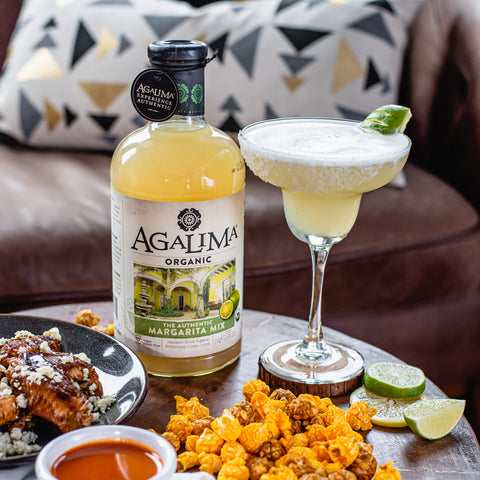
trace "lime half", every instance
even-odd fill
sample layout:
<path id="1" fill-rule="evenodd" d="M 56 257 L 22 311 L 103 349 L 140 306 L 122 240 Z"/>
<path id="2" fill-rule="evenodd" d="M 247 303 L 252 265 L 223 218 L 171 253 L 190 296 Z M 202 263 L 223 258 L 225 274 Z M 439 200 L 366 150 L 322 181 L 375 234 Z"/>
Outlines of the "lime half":
<path id="1" fill-rule="evenodd" d="M 430 399 L 415 403 L 404 409 L 404 417 L 409 427 L 416 433 L 427 439 L 432 440 L 440 439 L 450 433 L 460 420 L 464 412 L 466 400 L 450 399 Z"/>
<path id="2" fill-rule="evenodd" d="M 372 393 L 362 386 L 351 393 L 350 400 L 350 404 L 363 401 L 367 403 L 369 407 L 377 409 L 377 413 L 370 419 L 372 423 L 381 426 L 395 428 L 399 428 L 408 426 L 404 416 L 404 409 L 414 403 L 426 398 L 424 395 L 405 398 L 393 398 L 385 397 Z"/>
<path id="3" fill-rule="evenodd" d="M 411 110 L 407 107 L 392 104 L 380 107 L 371 112 L 363 121 L 360 125 L 361 129 L 373 130 L 382 134 L 391 134 L 400 132 L 400 133 L 404 132 L 407 124 L 411 117 Z"/>
<path id="4" fill-rule="evenodd" d="M 234 306 L 233 302 L 229 299 L 227 299 L 221 306 L 219 312 L 220 317 L 224 320 L 226 320 L 230 318 L 234 310 Z"/>
<path id="5" fill-rule="evenodd" d="M 364 385 L 366 389 L 378 395 L 394 398 L 405 398 L 420 395 L 425 390 L 425 376 L 423 371 L 416 367 L 405 364 L 390 362 L 379 362 L 371 365 L 366 369 L 364 376 Z"/>

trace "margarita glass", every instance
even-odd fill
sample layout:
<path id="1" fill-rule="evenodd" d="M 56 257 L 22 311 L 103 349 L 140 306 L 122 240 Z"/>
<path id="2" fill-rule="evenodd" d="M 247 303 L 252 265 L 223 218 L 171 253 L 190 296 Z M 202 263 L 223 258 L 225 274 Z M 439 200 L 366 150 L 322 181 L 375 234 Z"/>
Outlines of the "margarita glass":
<path id="1" fill-rule="evenodd" d="M 255 123 L 244 128 L 239 135 L 240 148 L 247 164 L 258 177 L 282 189 L 284 212 L 289 228 L 296 237 L 310 246 L 313 274 L 311 304 L 308 327 L 304 338 L 285 341 L 268 347 L 260 357 L 260 365 L 271 374 L 284 379 L 307 384 L 340 384 L 359 377 L 363 372 L 364 360 L 358 352 L 343 345 L 327 343 L 322 335 L 321 305 L 324 271 L 330 248 L 345 237 L 354 225 L 363 193 L 376 189 L 390 182 L 402 169 L 408 156 L 411 144 L 409 138 L 401 133 L 385 135 L 360 128 L 360 123 L 347 120 L 312 118 L 282 118 Z"/>

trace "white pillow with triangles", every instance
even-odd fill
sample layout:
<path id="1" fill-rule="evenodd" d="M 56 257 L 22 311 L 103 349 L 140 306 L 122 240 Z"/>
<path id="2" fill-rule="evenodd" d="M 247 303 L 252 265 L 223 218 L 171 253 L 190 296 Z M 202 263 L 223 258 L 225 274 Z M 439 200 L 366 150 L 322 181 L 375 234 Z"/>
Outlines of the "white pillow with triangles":
<path id="1" fill-rule="evenodd" d="M 131 104 L 129 91 L 132 80 L 147 64 L 146 47 L 152 41 L 171 38 L 203 39 L 218 56 L 206 67 L 206 115 L 210 123 L 222 129 L 233 132 L 250 123 L 268 118 L 290 116 L 324 116 L 360 119 L 380 105 L 396 102 L 409 27 L 422 0 L 253 0 L 216 2 L 196 9 L 186 2 L 171 0 L 30 0 L 24 2 L 18 23 L 7 51 L 7 60 L 0 82 L 0 135 L 5 140 L 38 147 L 72 148 L 111 151 L 123 137 L 143 123 Z"/>

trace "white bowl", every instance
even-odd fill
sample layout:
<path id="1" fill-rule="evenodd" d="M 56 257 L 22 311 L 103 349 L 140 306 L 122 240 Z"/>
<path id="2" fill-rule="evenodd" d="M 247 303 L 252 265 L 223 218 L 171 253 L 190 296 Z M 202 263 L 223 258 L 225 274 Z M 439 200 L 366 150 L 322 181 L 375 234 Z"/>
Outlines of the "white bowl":
<path id="1" fill-rule="evenodd" d="M 59 436 L 44 446 L 38 455 L 35 464 L 35 473 L 38 480 L 58 480 L 51 472 L 51 468 L 56 459 L 65 452 L 74 447 L 87 442 L 104 439 L 121 438 L 131 439 L 147 446 L 159 454 L 163 462 L 163 469 L 148 480 L 166 480 L 170 478 L 176 470 L 177 464 L 177 457 L 174 449 L 169 442 L 159 435 L 145 429 L 122 425 L 105 425 L 82 428 Z"/>

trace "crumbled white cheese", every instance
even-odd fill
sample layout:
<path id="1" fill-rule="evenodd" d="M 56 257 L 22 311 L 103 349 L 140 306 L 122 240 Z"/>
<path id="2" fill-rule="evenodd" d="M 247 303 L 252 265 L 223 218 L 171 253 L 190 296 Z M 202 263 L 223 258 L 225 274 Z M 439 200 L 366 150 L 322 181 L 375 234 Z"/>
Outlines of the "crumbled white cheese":
<path id="1" fill-rule="evenodd" d="M 14 339 L 17 339 L 25 337 L 32 337 L 34 336 L 33 333 L 30 332 L 25 330 L 20 330 L 15 333 Z"/>
<path id="2" fill-rule="evenodd" d="M 12 394 L 12 391 L 8 383 L 0 382 L 0 398 L 4 397 L 9 396 Z"/>
<path id="3" fill-rule="evenodd" d="M 64 364 L 71 363 L 74 361 L 74 356 L 70 354 L 69 355 L 65 355 L 61 357 L 60 356 L 61 362 L 62 363 Z"/>
<path id="4" fill-rule="evenodd" d="M 16 397 L 16 401 L 18 408 L 23 409 L 27 408 L 28 407 L 28 403 L 26 398 L 24 394 L 21 394 Z"/>
<path id="5" fill-rule="evenodd" d="M 37 367 L 33 372 L 26 366 L 22 366 L 20 370 L 20 374 L 12 374 L 13 379 L 19 375 L 25 378 L 27 382 L 36 384 L 40 385 L 44 379 L 50 379 L 57 383 L 61 383 L 63 377 L 61 373 L 57 371 L 52 367 L 48 365 L 44 365 Z"/>
<path id="6" fill-rule="evenodd" d="M 6 432 L 0 435 L 0 459 L 4 458 L 8 455 L 19 455 L 28 454 L 39 451 L 41 449 L 40 445 L 35 443 L 38 437 L 34 432 L 25 431 L 23 432 L 18 428 L 13 428 L 11 433 Z"/>
<path id="7" fill-rule="evenodd" d="M 105 395 L 101 397 L 97 396 L 93 396 L 88 399 L 90 403 L 92 412 L 96 412 L 105 413 L 110 406 L 116 402 L 116 395 Z"/>
<path id="8" fill-rule="evenodd" d="M 44 332 L 43 335 L 48 336 L 54 339 L 54 340 L 61 341 L 61 336 L 57 327 L 54 327 L 49 330 Z"/>
<path id="9" fill-rule="evenodd" d="M 91 360 L 90 359 L 85 353 L 81 352 L 82 353 L 75 354 L 74 356 L 79 359 L 89 364 L 91 364 Z"/>
<path id="10" fill-rule="evenodd" d="M 51 353 L 52 351 L 47 341 L 45 341 L 41 343 L 39 348 L 41 353 Z"/>

